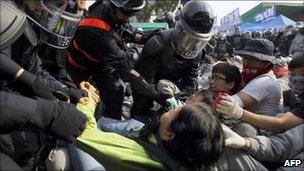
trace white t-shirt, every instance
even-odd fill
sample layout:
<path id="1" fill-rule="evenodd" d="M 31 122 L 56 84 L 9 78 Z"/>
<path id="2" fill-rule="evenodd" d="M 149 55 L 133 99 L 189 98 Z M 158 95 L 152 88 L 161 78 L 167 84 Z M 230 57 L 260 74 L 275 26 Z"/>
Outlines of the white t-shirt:
<path id="1" fill-rule="evenodd" d="M 283 113 L 283 96 L 282 89 L 281 85 L 279 81 L 275 76 L 272 71 L 271 72 L 261 75 L 255 78 L 248 83 L 241 91 L 242 91 L 250 96 L 256 100 L 258 102 L 244 108 L 245 109 L 254 113 L 261 114 L 269 115 L 270 116 L 274 116 L 279 113 Z M 235 98 L 237 101 L 241 99 L 239 98 Z M 236 96 L 238 95 L 233 95 Z"/>

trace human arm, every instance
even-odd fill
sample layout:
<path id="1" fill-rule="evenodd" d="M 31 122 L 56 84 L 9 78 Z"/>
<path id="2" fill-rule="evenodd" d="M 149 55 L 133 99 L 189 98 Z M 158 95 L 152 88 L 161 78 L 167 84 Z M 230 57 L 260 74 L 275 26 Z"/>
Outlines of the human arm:
<path id="1" fill-rule="evenodd" d="M 265 136 L 258 136 L 254 138 L 244 138 L 240 136 L 227 127 L 222 125 L 225 135 L 226 140 L 225 141 L 225 145 L 228 147 L 238 149 L 244 149 L 248 154 L 261 161 L 280 162 L 286 160 L 284 159 L 289 159 L 295 156 L 299 153 L 304 150 L 303 137 L 303 133 L 304 125 L 302 124 L 283 133 L 278 134 L 274 134 L 267 137 Z"/>
<path id="2" fill-rule="evenodd" d="M 77 45 L 83 51 L 90 55 L 92 59 L 84 58 L 80 60 L 84 60 L 98 64 L 100 64 L 102 70 L 103 69 L 102 65 L 108 65 L 114 68 L 119 71 L 130 71 L 134 66 L 134 58 L 138 58 L 138 52 L 132 49 L 125 50 L 122 44 L 117 39 L 114 35 L 114 33 L 99 29 L 95 28 L 90 28 L 84 27 L 86 28 L 78 28 L 74 38 L 73 45 Z M 92 68 L 98 70 L 95 72 L 99 72 L 98 68 Z"/>
<path id="3" fill-rule="evenodd" d="M 65 103 L 54 101 L 50 101 L 38 98 L 37 100 L 32 99 L 22 96 L 20 96 L 1 91 L 0 94 L 0 133 L 8 133 L 13 131 L 27 128 L 27 126 L 31 126 L 33 125 L 60 139 L 66 140 L 70 142 L 75 141 L 76 137 L 81 134 L 85 127 L 86 121 L 86 117 L 80 112 L 72 105 Z"/>
<path id="4" fill-rule="evenodd" d="M 290 112 L 287 112 L 279 116 L 275 117 L 271 116 L 267 116 L 263 114 L 256 114 L 252 112 L 245 110 L 238 106 L 237 102 L 230 96 L 223 96 L 221 101 L 216 106 L 216 111 L 217 111 L 223 114 L 225 118 L 239 119 L 248 123 L 256 127 L 261 129 L 265 129 L 274 132 L 281 132 L 289 129 L 299 125 L 303 123 L 303 119 L 297 116 Z"/>

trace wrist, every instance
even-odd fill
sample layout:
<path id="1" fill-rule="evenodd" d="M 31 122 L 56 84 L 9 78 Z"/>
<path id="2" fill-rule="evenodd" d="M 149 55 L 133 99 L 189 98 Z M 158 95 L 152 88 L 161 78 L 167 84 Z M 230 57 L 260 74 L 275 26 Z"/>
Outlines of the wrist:
<path id="1" fill-rule="evenodd" d="M 251 148 L 251 142 L 248 138 L 244 138 L 245 140 L 245 145 L 243 147 L 244 150 L 247 151 Z"/>
<path id="2" fill-rule="evenodd" d="M 33 84 L 37 77 L 33 74 L 29 72 L 22 69 L 21 69 L 16 73 L 15 78 L 15 79 L 19 80 L 31 86 Z"/>
<path id="3" fill-rule="evenodd" d="M 243 117 L 244 113 L 244 112 L 243 108 L 242 108 L 238 106 L 235 116 L 236 119 L 241 119 Z"/>

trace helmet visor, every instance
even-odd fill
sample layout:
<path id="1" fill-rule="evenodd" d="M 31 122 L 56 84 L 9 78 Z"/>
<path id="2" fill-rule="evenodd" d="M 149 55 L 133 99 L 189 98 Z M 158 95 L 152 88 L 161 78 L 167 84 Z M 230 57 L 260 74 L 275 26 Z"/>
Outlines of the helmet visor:
<path id="1" fill-rule="evenodd" d="M 28 1 L 33 4 L 27 4 L 28 8 L 30 11 L 30 15 L 29 19 L 31 19 L 34 23 L 40 27 L 40 40 L 45 43 L 51 46 L 56 48 L 63 49 L 67 48 L 75 33 L 78 25 L 81 19 L 81 15 L 77 14 L 77 6 L 75 1 L 69 0 L 41 0 L 39 1 Z"/>
<path id="2" fill-rule="evenodd" d="M 180 20 L 179 20 L 176 25 L 171 39 L 171 43 L 174 49 L 178 54 L 187 59 L 192 59 L 197 57 L 197 56 L 200 52 L 205 46 L 211 38 L 212 34 L 211 32 L 207 33 L 208 34 L 197 33 L 191 30 L 190 27 L 185 24 Z"/>

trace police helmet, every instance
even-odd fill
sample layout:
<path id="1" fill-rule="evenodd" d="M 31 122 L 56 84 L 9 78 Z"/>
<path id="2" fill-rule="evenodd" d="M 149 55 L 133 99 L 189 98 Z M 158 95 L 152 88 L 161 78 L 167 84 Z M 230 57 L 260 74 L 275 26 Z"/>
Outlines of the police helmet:
<path id="1" fill-rule="evenodd" d="M 252 34 L 251 31 L 247 31 L 245 32 L 244 32 L 242 36 L 243 36 L 243 38 L 247 39 L 252 38 Z"/>
<path id="2" fill-rule="evenodd" d="M 25 12 L 28 19 L 34 24 L 40 28 L 39 36 L 41 41 L 52 47 L 60 49 L 67 49 L 76 31 L 78 24 L 81 20 L 81 16 L 77 10 L 77 4 L 76 0 L 64 0 L 66 1 L 58 0 L 34 0 L 36 1 L 23 0 L 21 4 L 19 0 L 19 5 L 22 5 L 22 8 Z"/>
<path id="3" fill-rule="evenodd" d="M 127 16 L 133 16 L 137 14 L 138 12 L 144 8 L 146 4 L 146 0 L 110 0 L 111 4 L 112 4 L 117 8 L 119 8 L 122 13 Z"/>
<path id="4" fill-rule="evenodd" d="M 204 1 L 198 0 L 200 1 L 190 1 L 185 4 L 180 13 L 171 38 L 171 43 L 174 50 L 181 56 L 187 59 L 191 59 L 195 58 L 208 42 L 211 38 L 213 34 L 212 29 L 215 16 L 214 17 L 213 11 L 210 5 Z"/>
<path id="5" fill-rule="evenodd" d="M 253 35 L 255 39 L 256 38 L 262 38 L 262 31 L 255 31 Z"/>
<path id="6" fill-rule="evenodd" d="M 234 29 L 234 35 L 241 35 L 241 28 L 238 26 L 237 25 Z"/>

